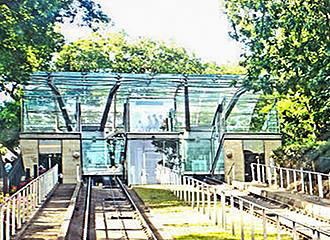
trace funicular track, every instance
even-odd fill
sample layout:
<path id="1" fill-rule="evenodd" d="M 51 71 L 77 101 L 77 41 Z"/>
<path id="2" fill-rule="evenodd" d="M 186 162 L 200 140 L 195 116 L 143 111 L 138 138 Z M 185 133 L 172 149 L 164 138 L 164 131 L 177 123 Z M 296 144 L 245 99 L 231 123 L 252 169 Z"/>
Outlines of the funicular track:
<path id="1" fill-rule="evenodd" d="M 154 228 L 150 223 L 146 216 L 141 209 L 135 202 L 128 189 L 118 177 L 113 177 L 109 184 L 101 187 L 92 186 L 93 182 L 90 177 L 88 181 L 88 185 L 86 193 L 86 202 L 83 232 L 83 239 L 146 239 L 155 240 L 162 239 Z"/>
<path id="2" fill-rule="evenodd" d="M 330 239 L 330 221 L 326 221 L 322 219 L 315 218 L 310 216 L 300 209 L 294 207 L 285 203 L 260 195 L 253 193 L 249 193 L 246 195 L 242 195 L 238 198 L 234 198 L 227 196 L 225 201 L 227 205 L 231 205 L 238 209 L 241 208 L 239 198 L 246 200 L 242 203 L 242 208 L 245 212 L 252 213 L 255 217 L 264 218 L 267 222 L 277 226 L 278 229 L 282 229 L 289 232 L 297 234 L 298 239 Z M 224 182 L 214 177 L 205 177 L 202 181 L 210 185 L 224 185 L 229 190 L 229 186 Z M 292 221 L 299 219 L 299 227 Z M 313 229 L 317 229 L 322 234 L 318 235 Z M 282 221 L 276 216 L 281 215 Z M 253 208 L 251 212 L 251 205 L 253 205 Z"/>

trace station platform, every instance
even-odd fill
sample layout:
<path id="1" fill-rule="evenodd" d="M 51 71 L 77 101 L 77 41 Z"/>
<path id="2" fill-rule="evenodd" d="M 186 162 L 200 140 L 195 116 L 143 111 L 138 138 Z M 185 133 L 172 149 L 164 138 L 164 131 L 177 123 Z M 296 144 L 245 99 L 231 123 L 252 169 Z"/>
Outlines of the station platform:
<path id="1" fill-rule="evenodd" d="M 266 186 L 268 185 L 256 182 L 242 183 L 243 182 L 233 181 L 233 187 L 242 190 L 265 197 L 273 199 L 278 201 L 303 212 L 306 214 L 316 218 L 322 219 L 326 221 L 330 221 L 330 198 L 321 198 L 317 196 L 291 191 L 285 189 L 277 188 L 274 186 Z"/>

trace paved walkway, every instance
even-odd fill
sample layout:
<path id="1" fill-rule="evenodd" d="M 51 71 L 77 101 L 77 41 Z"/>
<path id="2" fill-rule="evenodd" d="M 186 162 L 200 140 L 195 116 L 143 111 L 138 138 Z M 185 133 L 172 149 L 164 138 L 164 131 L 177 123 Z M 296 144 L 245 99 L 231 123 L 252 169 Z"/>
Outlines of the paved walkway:
<path id="1" fill-rule="evenodd" d="M 42 209 L 40 210 L 32 221 L 25 230 L 21 238 L 19 239 L 34 240 L 40 240 L 57 239 L 57 237 L 64 219 L 68 206 L 69 206 L 72 194 L 75 188 L 75 184 L 61 184 L 55 191 L 52 196 Z"/>

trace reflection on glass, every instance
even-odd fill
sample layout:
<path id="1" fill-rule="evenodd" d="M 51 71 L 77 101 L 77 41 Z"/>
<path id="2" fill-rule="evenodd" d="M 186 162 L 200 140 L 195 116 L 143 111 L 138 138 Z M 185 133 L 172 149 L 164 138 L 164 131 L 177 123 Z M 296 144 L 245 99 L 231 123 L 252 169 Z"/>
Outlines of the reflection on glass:
<path id="1" fill-rule="evenodd" d="M 194 140 L 185 140 L 186 155 L 185 170 L 185 171 L 198 172 L 207 172 L 210 170 L 211 156 L 211 146 L 210 148 L 211 141 L 207 139 L 198 139 L 198 138 Z"/>
<path id="2" fill-rule="evenodd" d="M 174 109 L 174 99 L 131 99 L 129 103 L 130 107 L 129 114 L 130 112 L 130 132 L 158 132 L 163 131 L 168 128 L 168 119 L 172 116 Z"/>

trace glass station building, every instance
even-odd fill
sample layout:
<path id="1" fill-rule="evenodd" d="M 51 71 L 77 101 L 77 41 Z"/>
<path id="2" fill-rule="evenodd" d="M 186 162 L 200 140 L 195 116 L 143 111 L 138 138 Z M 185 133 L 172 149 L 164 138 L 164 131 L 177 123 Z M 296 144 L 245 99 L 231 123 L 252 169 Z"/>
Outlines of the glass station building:
<path id="1" fill-rule="evenodd" d="M 36 175 L 41 164 L 45 169 L 59 163 L 64 182 L 73 183 L 82 176 L 100 175 L 98 176 L 121 175 L 131 184 L 145 184 L 157 182 L 155 175 L 157 164 L 162 164 L 188 175 L 214 175 L 222 177 L 234 170 L 237 180 L 249 181 L 249 163 L 257 161 L 268 162 L 273 149 L 280 145 L 280 139 L 277 114 L 273 107 L 274 99 L 259 98 L 259 95 L 248 92 L 240 86 L 241 75 L 201 75 L 89 73 L 61 72 L 53 73 L 39 72 L 33 74 L 24 89 L 22 104 L 21 132 L 20 137 L 24 166 L 29 174 Z"/>

